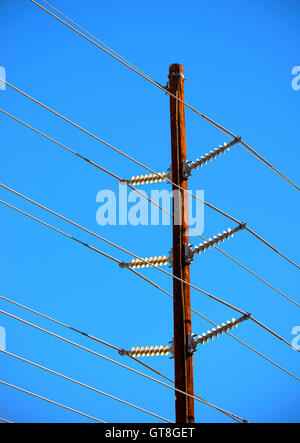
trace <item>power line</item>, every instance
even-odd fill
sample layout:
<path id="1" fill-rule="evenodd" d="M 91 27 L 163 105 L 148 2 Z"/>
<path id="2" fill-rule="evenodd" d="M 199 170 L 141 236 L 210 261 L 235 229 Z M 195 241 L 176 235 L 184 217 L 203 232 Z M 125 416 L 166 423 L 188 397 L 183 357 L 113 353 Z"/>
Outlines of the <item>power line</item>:
<path id="1" fill-rule="evenodd" d="M 72 327 L 52 318 L 41 313 L 37 311 L 27 307 L 15 301 L 0 295 L 0 298 L 23 309 L 28 311 L 48 320 L 71 330 L 75 332 L 83 335 L 88 338 L 100 343 L 106 345 L 119 352 L 121 349 L 87 333 L 84 333 Z M 279 365 L 264 355 L 236 337 L 228 332 L 226 334 L 235 340 L 275 366 L 292 377 L 299 381 L 300 379 L 296 376 Z M 216 327 L 218 325 L 194 309 L 192 309 L 193 313 L 203 319 L 210 324 Z M 158 371 L 147 365 L 145 366 L 149 369 L 155 372 L 162 377 L 173 383 L 173 381 Z M 174 298 L 170 293 L 166 292 L 166 293 L 170 298 Z M 142 364 L 140 360 L 132 358 Z"/>
<path id="2" fill-rule="evenodd" d="M 119 260 L 107 254 L 100 250 L 89 245 L 62 231 L 45 222 L 11 205 L 4 201 L 0 200 L 0 203 L 22 214 L 31 219 L 36 221 L 41 224 L 68 238 L 102 255 L 119 264 L 121 263 Z"/>
<path id="3" fill-rule="evenodd" d="M 81 155 L 76 152 L 33 127 L 2 109 L 0 109 L 0 113 L 1 112 L 6 115 L 30 129 L 46 138 L 52 142 L 58 145 L 92 165 L 115 178 L 120 181 L 122 180 L 120 177 Z M 236 263 L 238 264 L 250 273 L 270 287 L 296 305 L 299 306 L 298 304 L 285 294 L 263 279 L 246 267 L 220 249 L 214 245 L 214 247 Z M 98 235 L 62 217 L 64 219 L 68 221 L 78 227 L 86 231 L 100 239 L 125 252 L 139 260 L 144 260 L 139 257 L 124 249 L 118 246 Z M 10 191 L 15 193 L 20 196 L 43 208 L 43 209 L 48 210 L 48 209 L 44 207 L 11 189 L 3 185 L 1 186 Z M 207 241 L 204 237 L 192 229 L 190 227 L 190 231 L 204 240 Z M 171 217 L 174 217 L 169 212 L 159 206 L 158 206 L 161 210 L 165 212 Z M 60 217 L 60 215 L 50 211 L 52 213 Z M 162 271 L 158 266 L 153 266 Z M 151 203 L 155 203 L 151 201 Z M 143 194 L 140 195 L 144 196 Z"/>
<path id="4" fill-rule="evenodd" d="M 289 375 L 298 381 L 300 381 L 300 378 L 296 376 L 292 373 L 281 366 L 260 352 L 256 350 L 243 341 L 229 333 L 227 333 L 227 334 L 238 342 L 264 359 L 281 370 L 282 371 Z"/>
<path id="5" fill-rule="evenodd" d="M 0 380 L 0 384 L 4 385 L 4 386 L 12 388 L 16 390 L 34 397 L 47 402 L 49 403 L 67 410 L 85 417 L 86 418 L 90 419 L 99 423 L 106 423 L 103 421 L 86 414 L 64 405 L 56 402 L 49 399 L 33 393 L 24 389 L 18 387 L 8 383 L 2 380 Z"/>
<path id="6" fill-rule="evenodd" d="M 96 248 L 95 248 L 60 230 L 47 223 L 46 223 L 35 217 L 34 217 L 27 213 L 1 200 L 0 199 L 0 203 L 14 210 L 19 213 L 28 217 L 49 228 L 86 247 L 91 250 L 100 254 L 112 260 L 122 266 L 123 262 L 103 252 Z M 224 301 L 213 295 L 191 284 L 186 283 L 183 279 L 178 278 L 179 281 L 181 281 L 197 291 L 206 295 L 210 298 L 244 315 L 245 312 Z M 155 283 L 133 269 L 125 267 L 130 271 L 135 274 L 155 287 L 163 292 L 168 293 L 163 289 Z M 168 271 L 162 270 L 166 273 Z"/>
<path id="7" fill-rule="evenodd" d="M 271 247 L 275 252 L 280 254 L 281 256 L 287 260 L 292 264 L 299 268 L 300 267 L 293 262 L 271 245 L 253 231 L 249 229 L 248 228 L 248 232 L 255 236 L 255 237 L 261 241 L 266 245 L 269 247 Z M 281 340 L 288 344 L 288 342 L 287 341 L 283 339 L 275 333 L 261 323 L 256 320 L 252 318 L 253 321 L 258 325 L 262 327 L 274 335 Z M 224 215 L 228 216 L 228 215 L 224 213 Z M 36 3 L 36 4 L 38 3 L 34 2 L 32 3 Z M 81 243 L 83 242 L 78 241 Z M 89 246 L 87 245 L 86 245 L 84 246 Z"/>
<path id="8" fill-rule="evenodd" d="M 80 349 L 92 354 L 118 366 L 128 370 L 133 373 L 137 374 L 151 381 L 174 391 L 193 398 L 201 403 L 205 404 L 215 409 L 221 410 L 220 409 L 197 396 L 193 396 L 176 388 L 156 379 L 116 361 L 97 352 L 76 343 L 56 334 L 27 321 L 0 309 L 0 313 L 14 319 L 20 322 L 36 329 L 58 339 L 74 346 Z"/>
<path id="9" fill-rule="evenodd" d="M 122 180 L 121 177 L 120 177 L 96 163 L 83 156 L 72 149 L 66 146 L 42 132 L 23 121 L 4 110 L 0 108 L 0 112 L 20 123 L 26 127 L 40 135 L 59 146 L 64 149 L 93 166 L 109 175 L 110 175 L 120 181 Z"/>
<path id="10" fill-rule="evenodd" d="M 115 174 L 92 161 L 79 154 L 73 150 L 64 145 L 38 130 L 21 120 L 2 109 L 0 109 L 0 113 L 1 112 L 11 118 L 49 140 L 59 146 L 91 164 L 92 165 L 113 177 L 120 181 L 123 180 Z M 243 268 L 270 287 L 293 303 L 299 306 L 298 303 L 294 302 L 292 299 L 282 292 L 249 269 L 229 255 L 214 245 L 214 247 L 230 259 L 241 266 Z M 125 252 L 139 260 L 142 259 L 141 258 L 127 251 L 122 248 L 119 248 L 124 252 Z M 207 241 L 204 237 L 192 229 L 190 227 L 190 231 L 204 240 Z M 92 234 L 114 246 L 111 242 L 109 242 L 103 238 L 89 231 L 86 231 Z M 171 217 L 174 216 L 163 208 L 157 205 L 161 210 L 165 212 Z M 156 203 L 151 201 L 154 205 Z M 145 194 L 140 194 L 143 196 Z M 158 267 L 155 268 L 159 269 Z"/>
<path id="11" fill-rule="evenodd" d="M 123 57 L 103 42 L 95 36 L 87 31 L 77 23 L 71 19 L 45 0 L 41 0 L 49 6 L 54 10 L 59 13 L 80 29 L 82 30 L 91 37 L 97 41 L 102 45 L 121 59 L 125 61 L 125 62 L 129 64 L 137 70 L 144 74 L 146 76 L 150 78 L 152 78 L 151 77 L 139 68 Z"/>
<path id="12" fill-rule="evenodd" d="M 226 332 L 226 334 L 235 340 L 267 361 L 278 368 L 298 381 L 300 381 L 300 378 L 295 375 L 284 368 L 266 356 L 235 336 L 228 332 Z M 198 315 L 212 325 L 216 327 L 218 326 L 216 323 L 206 317 L 205 317 L 199 313 L 196 312 L 197 316 Z"/>
<path id="13" fill-rule="evenodd" d="M 7 420 L 2 418 L 0 418 L 0 422 L 7 423 L 8 424 L 12 424 L 13 422 Z"/>
<path id="14" fill-rule="evenodd" d="M 93 247 L 62 231 L 50 225 L 7 203 L 1 200 L 0 199 L 0 203 L 38 222 L 47 227 L 48 227 L 70 239 L 71 239 L 93 251 L 98 253 L 118 263 L 119 265 L 123 263 L 119 261 L 119 260 L 103 252 L 98 249 Z M 192 288 L 214 300 L 243 315 L 247 314 L 246 312 L 222 300 L 217 297 L 202 290 L 197 287 L 182 280 L 183 283 L 188 285 Z M 250 319 L 263 328 L 268 332 L 286 344 L 290 347 L 300 353 L 300 350 L 296 348 L 290 343 L 266 326 L 251 316 Z M 163 289 L 154 282 L 148 279 L 131 268 L 125 268 L 127 269 L 146 281 L 156 288 L 169 295 L 168 292 Z"/>
<path id="15" fill-rule="evenodd" d="M 264 279 L 254 272 L 237 260 L 230 255 L 225 252 L 216 245 L 213 245 L 214 248 L 220 252 L 225 256 L 237 264 L 245 270 L 256 278 L 284 297 L 292 303 L 296 305 L 298 307 L 300 307 L 300 305 L 288 296 L 273 285 L 268 282 Z M 208 242 L 208 240 L 204 237 L 195 231 L 191 228 L 190 227 L 190 231 L 197 235 L 205 241 Z"/>
<path id="16" fill-rule="evenodd" d="M 119 352 L 121 351 L 121 348 L 113 345 L 105 341 L 91 335 L 81 331 L 50 317 L 43 314 L 37 311 L 27 307 L 21 304 L 0 295 L 0 298 L 8 302 L 25 310 L 48 320 L 56 324 L 68 329 L 85 337 L 101 344 Z M 163 374 L 152 367 L 137 359 L 131 356 L 128 356 L 133 360 L 147 368 L 163 378 L 167 379 L 167 380 L 172 382 L 172 380 L 167 377 Z"/>
<path id="17" fill-rule="evenodd" d="M 103 144 L 126 158 L 161 178 L 174 186 L 178 189 L 194 198 L 213 210 L 234 222 L 240 225 L 241 222 L 229 214 L 213 205 L 203 200 L 189 191 L 174 183 L 165 176 L 163 176 L 135 159 L 92 133 L 50 108 L 13 85 L 2 79 L 0 80 L 5 84 L 14 90 L 65 121 Z M 277 249 L 249 228 L 246 230 L 253 235 L 271 249 L 298 269 L 300 269 L 300 266 L 287 257 Z M 144 194 L 138 190 L 125 180 L 122 181 L 128 185 L 128 186 L 151 203 L 169 215 L 170 214 L 150 199 Z M 116 176 L 114 177 L 121 181 L 123 180 Z M 25 124 L 28 128 L 30 126 Z M 20 123 L 23 123 L 19 120 Z"/>
<path id="18" fill-rule="evenodd" d="M 107 169 L 92 161 L 56 140 L 50 137 L 44 133 L 35 128 L 16 117 L 2 109 L 0 109 L 2 113 L 16 121 L 52 142 L 64 149 L 93 166 L 105 173 L 116 179 L 121 183 L 125 183 L 126 181 L 114 173 Z M 147 196 L 132 185 L 130 183 L 126 183 L 128 187 L 136 192 L 143 198 L 144 198 L 159 209 L 166 213 L 168 215 L 172 217 L 170 213 L 153 201 Z"/>
<path id="19" fill-rule="evenodd" d="M 246 230 L 255 237 L 282 257 L 290 263 L 299 269 L 300 269 L 300 266 L 294 262 L 282 253 L 276 248 L 265 240 L 251 229 L 248 227 L 246 227 Z"/>
<path id="20" fill-rule="evenodd" d="M 120 352 L 122 349 L 108 343 L 98 338 L 86 333 L 80 331 L 57 320 L 43 314 L 37 311 L 27 307 L 13 300 L 11 300 L 5 297 L 0 295 L 0 298 L 12 304 L 50 321 L 73 331 L 74 332 L 82 335 L 89 339 L 93 340 Z M 158 371 L 151 367 L 145 364 L 137 358 L 128 355 L 131 359 L 141 364 L 142 364 L 162 377 L 166 379 L 172 383 L 174 383 L 174 381 Z M 234 418 L 234 417 L 239 420 L 243 421 L 244 419 L 233 414 L 220 408 L 216 407 L 219 411 L 228 414 L 229 417 Z M 208 405 L 211 404 L 199 396 L 195 395 L 197 397 L 203 402 Z M 198 312 L 194 311 L 196 313 Z M 170 295 L 172 298 L 171 294 Z"/>
<path id="21" fill-rule="evenodd" d="M 83 383 L 71 378 L 45 367 L 26 359 L 19 356 L 6 351 L 0 349 L 1 353 L 23 362 L 59 377 L 78 385 L 92 391 L 111 399 L 117 401 L 130 407 L 152 416 L 161 420 L 169 423 L 173 423 L 173 422 L 161 416 L 135 405 L 128 402 L 106 393 L 100 390 Z"/>
<path id="22" fill-rule="evenodd" d="M 102 44 L 100 45 L 54 14 L 33 0 L 29 0 L 33 3 L 75 32 L 80 35 L 118 61 L 151 83 L 185 106 L 194 112 L 212 125 L 228 135 L 229 137 L 237 138 L 237 136 L 218 123 L 170 92 L 167 87 L 164 87 L 150 77 L 138 68 L 137 68 L 118 54 L 109 49 L 105 49 L 104 44 L 97 39 Z M 240 141 L 241 145 L 262 162 L 282 178 L 298 190 L 300 190 L 298 186 L 264 158 L 256 151 L 243 141 Z M 76 23 L 49 3 L 45 2 L 54 9 L 71 22 L 82 29 L 82 30 L 93 38 L 96 38 Z"/>

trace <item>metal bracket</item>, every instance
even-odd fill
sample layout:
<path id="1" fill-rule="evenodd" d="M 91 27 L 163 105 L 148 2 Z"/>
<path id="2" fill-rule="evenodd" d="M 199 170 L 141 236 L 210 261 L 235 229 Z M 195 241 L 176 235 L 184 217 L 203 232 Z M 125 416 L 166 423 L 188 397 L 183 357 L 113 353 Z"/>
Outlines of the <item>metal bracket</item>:
<path id="1" fill-rule="evenodd" d="M 127 351 L 124 349 L 120 349 L 119 352 L 120 357 L 121 356 L 125 356 L 128 355 L 128 351 Z"/>
<path id="2" fill-rule="evenodd" d="M 173 337 L 172 341 L 169 342 L 170 345 L 171 343 L 170 351 L 172 355 L 171 354 L 171 358 L 170 356 L 169 359 L 173 359 L 175 358 L 174 355 L 174 350 L 175 352 L 174 345 L 174 339 Z"/>
<path id="3" fill-rule="evenodd" d="M 189 163 L 190 162 L 186 160 L 183 162 L 182 169 L 182 173 L 183 179 L 188 180 L 191 175 L 191 171 Z"/>
<path id="4" fill-rule="evenodd" d="M 184 74 L 180 73 L 173 73 L 168 76 L 169 78 L 174 77 L 182 78 L 185 79 L 185 78 Z"/>
<path id="5" fill-rule="evenodd" d="M 193 262 L 194 258 L 194 252 L 190 244 L 185 244 L 185 260 L 186 264 L 191 264 Z"/>
<path id="6" fill-rule="evenodd" d="M 173 247 L 170 251 L 169 255 L 170 259 L 170 268 L 174 267 L 173 266 Z"/>
<path id="7" fill-rule="evenodd" d="M 196 335 L 189 333 L 187 337 L 187 352 L 189 355 L 193 355 L 197 350 L 196 347 L 197 347 L 195 339 Z"/>

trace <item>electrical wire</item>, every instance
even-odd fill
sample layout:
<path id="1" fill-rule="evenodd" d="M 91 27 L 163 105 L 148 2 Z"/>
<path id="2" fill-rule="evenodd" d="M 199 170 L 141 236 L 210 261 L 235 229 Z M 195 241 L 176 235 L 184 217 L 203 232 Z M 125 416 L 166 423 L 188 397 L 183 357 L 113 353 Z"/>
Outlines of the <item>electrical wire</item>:
<path id="1" fill-rule="evenodd" d="M 85 243 L 70 235 L 35 217 L 7 203 L 0 199 L 0 203 L 31 219 L 59 233 L 72 240 L 73 240 L 89 249 L 102 255 L 121 265 L 123 262 L 107 254 L 100 250 Z M 245 315 L 245 312 L 224 301 L 213 295 L 191 284 L 186 282 L 180 278 L 174 277 L 175 278 L 199 292 L 206 295 L 210 298 L 242 314 Z M 129 271 L 135 274 L 155 287 L 163 292 L 168 293 L 155 283 L 133 269 L 126 267 Z M 166 273 L 168 271 L 162 270 Z M 172 274 L 168 273 L 172 276 L 173 278 Z"/>
<path id="2" fill-rule="evenodd" d="M 68 238 L 90 249 L 119 264 L 121 263 L 119 260 L 107 254 L 102 251 L 87 244 L 66 233 L 39 219 L 11 205 L 4 201 L 0 200 L 0 203 L 22 214 L 31 219 L 36 221 L 41 224 Z"/>
<path id="3" fill-rule="evenodd" d="M 101 344 L 119 352 L 121 351 L 121 348 L 115 346 L 105 341 L 86 333 L 81 331 L 61 322 L 43 314 L 5 297 L 0 295 L 0 299 L 4 300 L 27 311 L 46 319 L 56 324 L 68 329 L 85 337 Z M 132 360 L 142 365 L 148 369 L 152 371 L 163 378 L 167 379 L 169 381 L 174 382 L 167 377 L 163 374 L 152 367 L 144 363 L 140 360 L 132 356 L 128 355 Z"/>
<path id="4" fill-rule="evenodd" d="M 46 138 L 56 144 L 82 159 L 106 173 L 110 175 L 120 181 L 122 180 L 120 177 L 81 155 L 57 141 L 48 136 L 40 131 L 27 124 L 23 121 L 12 115 L 0 108 L 0 112 L 6 115 L 30 129 Z M 216 246 L 213 246 L 218 250 L 226 256 L 238 264 L 250 273 L 270 287 L 293 303 L 299 307 L 299 305 L 285 294 L 263 279 L 246 267 L 220 249 Z M 116 247 L 118 247 L 107 240 L 95 234 L 90 231 L 86 230 L 86 231 L 104 241 Z M 127 251 L 122 248 L 119 248 L 124 252 L 125 252 L 139 260 L 144 261 L 141 258 Z M 204 240 L 207 241 L 204 237 L 192 229 L 190 227 L 190 231 Z M 27 198 L 3 185 L 0 185 L 4 188 L 11 191 L 24 198 L 27 199 Z M 48 211 L 48 209 L 29 199 L 28 200 Z M 69 222 L 84 230 L 86 229 L 70 221 Z M 167 214 L 171 217 L 173 216 L 167 210 Z M 156 267 L 157 270 L 164 271 L 157 266 Z M 159 209 L 165 211 L 164 209 L 159 206 Z M 59 217 L 60 217 L 57 213 L 53 213 Z"/>
<path id="5" fill-rule="evenodd" d="M 147 375 L 141 372 L 127 366 L 116 361 L 97 352 L 76 343 L 56 334 L 27 321 L 0 309 L 0 313 L 14 319 L 20 322 L 36 329 L 58 339 L 74 346 L 80 349 L 92 354 L 118 366 L 128 370 L 133 373 L 137 374 L 149 380 L 174 391 L 194 399 L 215 409 L 221 410 L 220 409 L 204 400 L 202 400 L 197 396 L 189 394 L 174 387 L 154 378 Z"/>
<path id="6" fill-rule="evenodd" d="M 0 418 L 0 422 L 7 423 L 8 424 L 12 424 L 13 422 L 7 420 L 2 418 Z"/>
<path id="7" fill-rule="evenodd" d="M 64 375 L 45 367 L 26 359 L 19 356 L 6 351 L 0 349 L 0 353 L 1 352 L 6 355 L 28 364 L 52 374 L 83 387 L 116 401 L 138 410 L 141 412 L 148 414 L 168 423 L 173 423 L 173 421 L 167 419 L 161 416 L 154 413 L 148 411 L 142 408 L 120 399 L 83 383 L 68 377 Z M 215 408 L 219 411 L 238 422 L 245 422 L 245 420 L 220 408 Z M 206 404 L 209 402 L 202 401 Z M 200 397 L 194 396 L 200 399 Z"/>
<path id="8" fill-rule="evenodd" d="M 91 164 L 92 165 L 113 177 L 120 181 L 123 180 L 115 174 L 81 155 L 45 134 L 29 125 L 23 121 L 12 115 L 0 108 L 0 112 L 20 123 L 59 146 Z M 299 307 L 299 304 L 297 303 L 285 294 L 256 274 L 248 268 L 243 265 L 232 257 L 214 245 L 214 247 L 230 259 L 239 265 L 246 270 L 251 274 L 260 280 L 280 294 Z M 115 245 L 102 237 L 87 230 L 91 234 L 108 243 L 116 247 L 134 257 L 139 260 L 144 261 L 141 258 Z M 189 228 L 191 232 L 198 236 L 204 240 L 207 241 L 204 237 L 191 228 Z M 157 205 L 161 210 L 166 212 L 172 219 L 173 215 L 158 205 Z M 165 271 L 157 266 L 152 266 L 158 269 L 163 272 Z M 85 230 L 85 228 L 79 226 L 79 225 L 73 224 L 79 227 Z M 12 192 L 16 192 L 14 191 L 6 187 L 6 188 Z M 151 203 L 156 204 L 152 200 Z M 43 209 L 48 210 L 44 206 Z M 16 193 L 16 194 L 22 196 L 21 194 Z M 135 192 L 138 190 L 134 188 Z M 38 203 L 31 201 L 35 204 Z M 27 198 L 23 196 L 21 197 Z M 54 214 L 58 216 L 58 214 Z"/>
<path id="9" fill-rule="evenodd" d="M 230 333 L 227 330 L 226 334 L 244 346 L 276 367 L 298 381 L 300 381 L 300 378 L 295 375 L 278 364 L 272 360 L 243 341 Z M 196 314 L 213 326 L 218 327 L 218 325 L 214 322 L 206 317 L 197 312 L 196 313 Z"/>
<path id="10" fill-rule="evenodd" d="M 27 311 L 32 313 L 71 330 L 77 333 L 81 334 L 90 339 L 110 347 L 118 351 L 121 349 L 112 345 L 89 334 L 84 333 L 61 322 L 54 319 L 39 312 L 7 298 L 0 295 L 0 298 Z M 300 381 L 300 379 L 292 373 L 281 366 L 263 354 L 228 332 L 226 332 L 229 336 L 241 344 L 279 369 L 298 381 Z M 200 317 L 213 326 L 217 327 L 218 325 L 197 311 L 192 309 L 193 313 Z M 147 367 L 172 383 L 174 383 L 174 381 L 150 367 Z M 204 402 L 206 402 L 202 397 L 194 395 Z M 137 361 L 141 363 L 140 360 L 136 359 L 133 356 L 132 359 Z M 173 299 L 172 295 L 168 293 L 169 297 Z M 237 416 L 234 416 L 235 418 L 244 420 Z M 227 413 L 231 416 L 234 415 L 231 413 Z"/>
<path id="11" fill-rule="evenodd" d="M 6 382 L 2 380 L 0 380 L 0 384 L 4 385 L 4 386 L 12 388 L 21 392 L 29 395 L 49 403 L 67 410 L 85 417 L 91 420 L 95 421 L 99 423 L 106 423 L 103 421 L 86 414 L 64 405 L 56 402 L 49 399 L 33 393 L 24 389 L 18 387 Z"/>
<path id="12" fill-rule="evenodd" d="M 73 24 L 90 36 L 92 38 L 97 41 L 111 52 L 127 63 L 129 64 L 138 71 L 145 75 L 147 77 L 151 78 L 151 77 L 139 68 L 123 57 L 106 44 L 95 36 L 82 27 L 80 25 L 64 14 L 52 5 L 46 1 L 42 0 L 42 1 L 62 16 L 67 19 Z"/>
<path id="13" fill-rule="evenodd" d="M 45 226 L 50 228 L 59 233 L 94 251 L 116 262 L 120 265 L 122 262 L 98 249 L 93 247 L 50 225 L 5 202 L 0 199 L 0 203 L 40 223 Z M 193 285 L 186 282 L 182 280 L 183 283 L 188 285 L 199 292 L 206 294 L 210 298 L 222 304 L 227 307 L 236 311 L 243 315 L 247 314 L 246 312 L 222 300 L 217 297 L 202 290 Z M 266 326 L 251 316 L 250 319 L 263 328 L 268 332 L 286 344 L 290 347 L 300 353 L 300 350 L 295 347 L 290 343 Z M 167 294 L 169 294 L 154 282 L 148 279 L 138 272 L 131 268 L 125 268 L 132 272 L 158 289 Z"/>
<path id="14" fill-rule="evenodd" d="M 267 242 L 262 238 L 252 231 L 253 230 L 248 229 L 248 231 L 268 246 L 272 248 L 275 252 L 279 253 L 280 255 L 291 263 L 299 268 L 299 266 L 297 265 L 281 253 L 275 248 Z M 286 343 L 287 343 L 286 341 L 272 331 L 261 323 L 254 319 L 251 320 L 253 320 L 260 326 L 270 332 L 278 338 L 282 340 Z M 264 281 L 267 284 L 272 287 L 271 285 Z M 254 276 L 255 274 L 250 271 Z M 279 292 L 282 294 L 281 292 L 277 290 L 277 292 Z M 273 289 L 274 289 L 276 290 L 277 289 L 273 287 Z M 300 189 L 297 187 L 296 185 L 297 189 Z M 264 159 L 261 160 L 265 161 Z M 259 278 L 261 277 L 256 276 Z M 46 2 L 45 2 L 45 3 L 49 4 Z M 225 212 L 224 215 L 226 215 Z M 35 3 L 37 2 L 32 2 Z M 50 3 L 49 5 L 51 6 Z M 235 221 L 234 218 L 233 220 Z M 263 281 L 262 278 L 261 280 Z M 40 6 L 39 4 L 38 6 Z M 232 136 L 234 136 L 233 134 Z M 243 266 L 242 264 L 241 266 Z M 271 166 L 272 168 L 272 165 Z"/>
<path id="15" fill-rule="evenodd" d="M 203 200 L 189 191 L 178 185 L 173 182 L 166 177 L 161 176 L 161 174 L 157 173 L 153 170 L 117 148 L 110 144 L 106 142 L 97 136 L 50 108 L 19 89 L 13 85 L 2 79 L 0 79 L 2 82 L 14 90 L 65 121 L 103 144 L 126 158 L 168 182 L 183 192 L 199 201 L 211 209 L 215 211 L 234 222 L 241 225 L 241 222 L 232 216 L 222 210 L 211 204 Z M 288 258 L 269 243 L 250 229 L 246 228 L 249 233 L 253 235 L 267 246 L 277 253 L 283 258 L 300 270 L 300 266 Z M 144 198 L 146 198 L 149 202 L 157 207 L 167 213 L 164 209 L 147 197 L 147 196 L 127 182 L 126 185 L 135 191 Z M 25 125 L 28 127 L 30 125 Z"/>
<path id="16" fill-rule="evenodd" d="M 77 33 L 118 61 L 142 77 L 182 104 L 194 112 L 213 126 L 217 128 L 231 137 L 237 138 L 237 136 L 215 121 L 199 111 L 189 104 L 170 92 L 168 88 L 164 87 L 150 77 L 138 68 L 133 65 L 114 51 L 105 48 L 106 45 L 84 29 L 49 3 L 42 0 L 48 5 L 81 29 L 87 34 L 102 44 L 99 44 L 79 31 L 63 20 L 45 8 L 34 0 L 29 0 L 33 3 L 69 28 Z M 298 190 L 300 189 L 297 185 L 282 173 L 268 161 L 264 158 L 256 151 L 243 141 L 241 141 L 240 144 L 278 175 Z"/>
<path id="17" fill-rule="evenodd" d="M 225 252 L 216 245 L 212 245 L 214 248 L 220 252 L 225 256 L 237 264 L 249 273 L 251 274 L 265 284 L 284 297 L 292 303 L 298 307 L 300 307 L 300 305 L 295 301 L 288 296 L 273 285 L 268 282 L 264 279 L 248 268 L 230 255 Z M 190 231 L 201 238 L 203 240 L 207 242 L 209 241 L 204 237 L 191 228 L 189 228 Z"/>
<path id="18" fill-rule="evenodd" d="M 82 335 L 89 339 L 93 340 L 120 352 L 122 349 L 108 343 L 98 338 L 86 333 L 80 331 L 57 320 L 43 314 L 37 311 L 27 307 L 13 300 L 11 300 L 5 297 L 0 295 L 0 298 L 8 302 L 25 310 L 48 320 L 54 323 L 71 330 L 74 332 Z M 128 356 L 133 360 L 144 365 L 145 366 L 170 382 L 174 384 L 174 381 L 150 366 L 146 365 L 138 359 L 129 355 Z M 239 420 L 243 421 L 244 419 L 220 408 L 216 407 L 220 412 L 227 413 L 230 418 L 235 418 Z M 207 401 L 200 397 L 195 394 L 193 394 L 201 400 L 201 401 L 210 405 Z M 195 311 L 193 312 L 197 313 L 201 318 L 201 315 Z M 171 294 L 169 294 L 171 298 L 173 298 Z M 205 317 L 202 318 L 206 319 Z"/>
<path id="19" fill-rule="evenodd" d="M 290 263 L 299 269 L 300 269 L 300 266 L 298 265 L 282 253 L 276 248 L 265 240 L 259 235 L 253 231 L 253 230 L 246 226 L 246 230 L 255 237 L 282 257 Z"/>
<path id="20" fill-rule="evenodd" d="M 8 302 L 25 310 L 48 320 L 54 323 L 64 327 L 84 336 L 89 339 L 93 340 L 119 352 L 122 349 L 115 346 L 89 334 L 80 331 L 70 326 L 50 317 L 43 314 L 37 311 L 23 305 L 15 301 L 0 295 L 0 298 Z M 232 337 L 232 338 L 240 342 L 240 343 L 259 355 L 299 381 L 300 379 L 277 364 L 245 343 L 240 340 L 236 337 L 228 332 L 226 333 Z M 194 309 L 192 309 L 192 312 L 212 325 L 217 327 L 217 324 L 213 322 L 209 319 Z M 146 365 L 147 368 L 155 372 L 162 377 L 173 383 L 175 382 L 163 374 L 157 371 L 150 366 Z M 134 360 L 140 363 L 144 363 L 134 357 L 129 356 Z M 169 293 L 166 294 L 173 300 L 173 296 Z"/>
<path id="21" fill-rule="evenodd" d="M 152 416 L 161 420 L 169 423 L 173 423 L 173 422 L 161 416 L 135 405 L 128 402 L 106 393 L 98 389 L 92 387 L 84 383 L 78 381 L 74 379 L 68 377 L 62 374 L 40 365 L 36 363 L 4 350 L 0 349 L 1 353 L 23 362 L 47 372 L 57 376 L 63 379 L 71 382 L 101 395 L 116 401 L 144 413 Z"/>

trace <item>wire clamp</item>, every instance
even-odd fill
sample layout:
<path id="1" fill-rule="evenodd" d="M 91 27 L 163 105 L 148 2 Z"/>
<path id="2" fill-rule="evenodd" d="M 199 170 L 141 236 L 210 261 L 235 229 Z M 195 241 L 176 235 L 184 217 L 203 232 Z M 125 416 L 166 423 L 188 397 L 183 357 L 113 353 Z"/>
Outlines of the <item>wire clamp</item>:
<path id="1" fill-rule="evenodd" d="M 192 248 L 192 245 L 188 244 L 185 244 L 185 260 L 186 264 L 190 265 L 193 262 L 194 258 L 194 252 Z"/>
<path id="2" fill-rule="evenodd" d="M 124 356 L 128 355 L 128 351 L 127 351 L 124 349 L 120 349 L 119 351 L 119 355 L 123 357 Z"/>
<path id="3" fill-rule="evenodd" d="M 188 355 L 193 355 L 197 350 L 197 346 L 195 338 L 196 336 L 195 334 L 189 333 L 187 337 L 187 351 Z"/>
<path id="4" fill-rule="evenodd" d="M 188 180 L 189 179 L 191 175 L 191 171 L 190 162 L 189 163 L 186 159 L 184 162 L 183 160 L 182 172 L 182 176 L 184 180 Z"/>

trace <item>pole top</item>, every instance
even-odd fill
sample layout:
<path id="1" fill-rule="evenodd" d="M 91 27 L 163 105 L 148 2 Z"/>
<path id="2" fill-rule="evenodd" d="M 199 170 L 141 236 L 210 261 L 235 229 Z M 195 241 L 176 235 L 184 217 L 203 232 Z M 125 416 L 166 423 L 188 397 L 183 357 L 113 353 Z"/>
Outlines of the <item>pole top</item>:
<path id="1" fill-rule="evenodd" d="M 182 65 L 177 63 L 170 65 L 169 70 L 170 75 L 174 75 L 182 77 L 184 76 L 184 69 Z"/>

